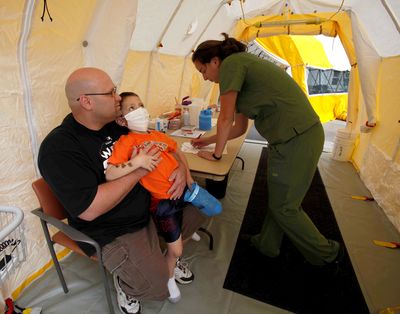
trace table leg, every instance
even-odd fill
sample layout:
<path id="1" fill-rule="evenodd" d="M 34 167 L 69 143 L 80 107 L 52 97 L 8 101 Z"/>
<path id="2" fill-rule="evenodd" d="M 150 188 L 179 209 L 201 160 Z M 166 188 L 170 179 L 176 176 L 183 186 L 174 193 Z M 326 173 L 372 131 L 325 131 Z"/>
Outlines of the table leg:
<path id="1" fill-rule="evenodd" d="M 206 190 L 211 194 L 218 199 L 220 199 L 224 197 L 226 193 L 227 184 L 228 180 L 229 172 L 222 181 L 217 181 L 210 179 L 206 179 Z"/>

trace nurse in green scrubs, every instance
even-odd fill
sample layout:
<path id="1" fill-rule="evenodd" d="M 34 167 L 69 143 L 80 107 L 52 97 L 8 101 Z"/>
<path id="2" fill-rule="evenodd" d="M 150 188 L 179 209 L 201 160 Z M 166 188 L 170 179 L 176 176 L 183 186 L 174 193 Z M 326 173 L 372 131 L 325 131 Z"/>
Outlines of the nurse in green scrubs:
<path id="1" fill-rule="evenodd" d="M 248 119 L 252 119 L 258 131 L 269 143 L 267 179 L 268 183 L 268 211 L 260 233 L 251 238 L 252 244 L 263 254 L 270 257 L 279 256 L 282 239 L 285 233 L 310 264 L 315 265 L 326 265 L 337 261 L 343 251 L 338 242 L 327 239 L 321 234 L 301 207 L 301 203 L 312 181 L 324 143 L 324 132 L 319 119 L 304 93 L 293 79 L 283 70 L 272 63 L 245 52 L 247 46 L 223 33 L 225 40 L 209 40 L 200 44 L 193 54 L 192 60 L 196 68 L 203 76 L 204 80 L 219 83 L 221 108 L 217 124 L 217 134 L 192 140 L 194 147 L 200 147 L 216 143 L 214 153 L 203 151 L 198 153 L 200 157 L 217 162 L 222 158 L 222 153 L 228 140 L 241 136 L 247 130 Z"/>

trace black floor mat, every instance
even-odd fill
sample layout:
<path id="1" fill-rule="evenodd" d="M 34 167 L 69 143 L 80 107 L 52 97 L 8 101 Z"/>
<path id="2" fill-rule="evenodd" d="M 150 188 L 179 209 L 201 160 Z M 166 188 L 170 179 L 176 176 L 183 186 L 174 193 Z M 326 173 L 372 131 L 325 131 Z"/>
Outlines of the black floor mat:
<path id="1" fill-rule="evenodd" d="M 311 314 L 315 313 L 322 314 L 355 313 L 360 314 L 369 312 L 361 291 L 347 252 L 346 252 L 338 273 L 334 275 L 331 270 L 320 269 L 307 265 L 301 255 L 286 237 L 284 237 L 280 256 L 276 258 L 269 258 L 263 255 L 249 245 L 248 239 L 242 237 L 243 234 L 257 234 L 261 228 L 266 209 L 266 177 L 267 149 L 263 148 L 254 183 L 238 239 L 224 283 L 224 288 L 257 300 L 297 313 Z M 322 181 L 318 171 L 315 175 L 311 186 L 302 204 L 304 209 L 313 221 L 322 234 L 328 238 L 343 242 L 338 226 Z"/>

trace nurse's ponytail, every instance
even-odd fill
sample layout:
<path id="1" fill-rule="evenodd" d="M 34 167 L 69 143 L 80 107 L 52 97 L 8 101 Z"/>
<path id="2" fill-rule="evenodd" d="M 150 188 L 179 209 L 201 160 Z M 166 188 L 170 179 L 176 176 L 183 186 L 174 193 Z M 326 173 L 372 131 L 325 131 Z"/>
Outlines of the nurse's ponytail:
<path id="1" fill-rule="evenodd" d="M 227 57 L 232 54 L 246 51 L 247 46 L 234 38 L 230 37 L 225 33 L 222 33 L 225 39 L 221 41 L 215 40 L 208 40 L 201 43 L 194 52 L 192 56 L 192 62 L 198 61 L 202 63 L 202 64 L 209 63 L 213 57 L 217 57 L 223 60 Z"/>

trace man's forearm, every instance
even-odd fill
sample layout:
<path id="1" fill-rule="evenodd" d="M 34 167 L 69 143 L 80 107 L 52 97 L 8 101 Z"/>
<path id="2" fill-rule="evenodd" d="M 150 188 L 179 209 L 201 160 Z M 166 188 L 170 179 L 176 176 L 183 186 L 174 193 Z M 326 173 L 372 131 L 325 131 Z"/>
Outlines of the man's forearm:
<path id="1" fill-rule="evenodd" d="M 99 185 L 96 195 L 90 206 L 78 217 L 82 219 L 89 221 L 93 220 L 99 216 L 104 214 L 110 210 L 122 201 L 122 200 L 131 190 L 139 181 L 139 180 L 146 172 L 144 169 L 140 168 L 122 177 L 115 180 L 104 183 Z"/>

